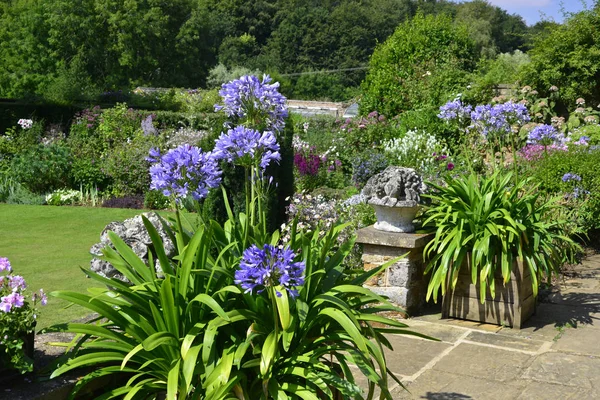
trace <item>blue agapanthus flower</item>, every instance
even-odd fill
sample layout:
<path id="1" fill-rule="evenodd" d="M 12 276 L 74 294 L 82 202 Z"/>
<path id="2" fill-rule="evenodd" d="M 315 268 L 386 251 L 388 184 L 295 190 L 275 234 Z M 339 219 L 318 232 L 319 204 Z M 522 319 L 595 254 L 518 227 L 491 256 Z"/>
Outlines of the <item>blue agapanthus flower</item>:
<path id="1" fill-rule="evenodd" d="M 252 166 L 257 156 L 260 160 L 260 166 L 263 170 L 273 161 L 279 163 L 281 159 L 279 151 L 280 148 L 272 131 L 267 131 L 262 134 L 258 131 L 241 126 L 237 126 L 226 133 L 222 133 L 216 142 L 213 152 L 213 156 L 215 160 L 224 160 L 241 165 L 248 166 Z"/>
<path id="2" fill-rule="evenodd" d="M 580 181 L 582 180 L 581 176 L 578 175 L 573 173 L 567 173 L 563 175 L 562 180 L 563 182 L 576 181 Z"/>
<path id="3" fill-rule="evenodd" d="M 224 84 L 219 92 L 223 100 L 224 105 L 215 105 L 215 111 L 224 110 L 229 117 L 236 117 L 242 119 L 250 119 L 249 122 L 255 126 L 263 124 L 268 129 L 277 131 L 281 131 L 285 124 L 285 119 L 288 115 L 285 97 L 278 92 L 279 83 L 270 84 L 271 78 L 267 75 L 263 75 L 262 81 L 253 75 L 242 77 Z"/>
<path id="4" fill-rule="evenodd" d="M 151 149 L 147 160 L 155 164 L 150 167 L 151 183 L 150 188 L 162 191 L 165 196 L 172 196 L 178 201 L 190 195 L 197 200 L 206 197 L 210 188 L 218 187 L 221 181 L 221 171 L 218 167 L 217 161 L 213 158 L 210 152 L 206 153 L 197 147 L 185 144 L 173 149 L 161 156 L 157 149 Z"/>
<path id="5" fill-rule="evenodd" d="M 530 143 L 543 145 L 548 146 L 557 143 L 561 143 L 564 136 L 558 132 L 554 126 L 550 125 L 538 125 L 529 132 L 528 139 Z"/>
<path id="6" fill-rule="evenodd" d="M 442 119 L 449 120 L 465 118 L 469 118 L 472 111 L 472 105 L 463 105 L 460 99 L 456 99 L 451 101 L 440 107 L 438 117 Z"/>
<path id="7" fill-rule="evenodd" d="M 240 263 L 240 269 L 235 272 L 235 283 L 241 286 L 245 293 L 251 293 L 256 289 L 258 293 L 262 292 L 265 288 L 281 286 L 286 289 L 292 297 L 298 297 L 298 292 L 295 288 L 304 284 L 304 275 L 305 266 L 304 262 L 294 262 L 295 253 L 288 247 L 281 248 L 266 244 L 262 249 L 254 245 L 246 249 L 243 253 L 242 259 Z M 278 296 L 282 295 L 278 292 Z"/>
<path id="8" fill-rule="evenodd" d="M 523 104 L 515 103 L 510 101 L 502 104 L 493 105 L 478 105 L 471 113 L 471 118 L 476 128 L 486 137 L 491 134 L 506 134 L 511 132 L 513 125 L 519 125 L 529 121 L 530 119 L 527 109 Z"/>

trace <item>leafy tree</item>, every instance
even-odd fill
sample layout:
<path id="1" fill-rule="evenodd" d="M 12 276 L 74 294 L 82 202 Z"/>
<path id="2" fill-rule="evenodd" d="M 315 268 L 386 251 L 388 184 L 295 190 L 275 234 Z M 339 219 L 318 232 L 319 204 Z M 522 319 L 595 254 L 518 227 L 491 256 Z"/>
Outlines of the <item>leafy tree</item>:
<path id="1" fill-rule="evenodd" d="M 370 62 L 370 69 L 362 86 L 363 92 L 361 103 L 361 113 L 376 111 L 389 117 L 395 116 L 405 111 L 441 105 L 451 94 L 456 92 L 466 84 L 468 75 L 475 67 L 475 48 L 467 30 L 464 26 L 453 24 L 451 17 L 447 15 L 425 15 L 418 13 L 413 19 L 400 25 L 389 39 L 375 50 Z"/>
<path id="2" fill-rule="evenodd" d="M 564 24 L 556 27 L 551 31 L 543 29 L 534 39 L 533 46 L 529 53 L 531 57 L 531 62 L 523 75 L 522 82 L 534 87 L 543 95 L 547 95 L 550 87 L 554 85 L 559 88 L 559 94 L 563 108 L 574 108 L 576 98 L 583 97 L 591 105 L 596 106 L 600 101 L 600 32 L 598 28 L 600 24 L 600 4 L 596 7 L 573 15 L 565 20 Z"/>

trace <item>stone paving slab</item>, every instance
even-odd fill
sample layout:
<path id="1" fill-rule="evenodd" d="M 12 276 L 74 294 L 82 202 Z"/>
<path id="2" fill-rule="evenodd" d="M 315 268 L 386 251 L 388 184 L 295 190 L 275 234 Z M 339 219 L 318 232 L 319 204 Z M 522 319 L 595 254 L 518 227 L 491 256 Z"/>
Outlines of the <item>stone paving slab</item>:
<path id="1" fill-rule="evenodd" d="M 444 372 L 429 370 L 419 380 L 407 386 L 408 391 L 398 387 L 392 393 L 395 399 L 429 399 L 433 400 L 468 399 L 511 400 L 517 398 L 523 390 L 525 383 L 508 385 L 500 382 Z"/>
<path id="2" fill-rule="evenodd" d="M 410 327 L 410 330 L 438 339 L 446 343 L 455 344 L 463 335 L 464 337 L 467 328 L 453 326 L 449 324 L 430 323 L 414 319 L 411 319 L 409 323 Z"/>
<path id="3" fill-rule="evenodd" d="M 570 329 L 566 328 L 560 338 L 553 344 L 552 349 L 567 352 L 600 357 L 600 330 L 588 328 Z M 596 372 L 600 375 L 600 369 Z"/>
<path id="4" fill-rule="evenodd" d="M 471 344 L 463 344 L 458 345 L 455 349 L 437 363 L 433 368 L 434 370 L 447 372 L 479 378 L 487 378 L 502 382 L 506 382 L 515 380 L 527 366 L 528 362 L 532 359 L 532 356 L 527 354 Z"/>
<path id="5" fill-rule="evenodd" d="M 476 331 L 472 331 L 465 339 L 466 341 L 483 344 L 531 352 L 534 353 L 539 351 L 544 347 L 546 342 L 538 340 L 534 340 L 526 338 L 521 338 L 516 336 L 512 336 L 499 334 L 494 334 L 484 333 Z"/>
<path id="6" fill-rule="evenodd" d="M 556 352 L 548 352 L 537 357 L 521 377 L 541 382 L 571 386 L 577 388 L 600 390 L 600 358 Z"/>
<path id="7" fill-rule="evenodd" d="M 595 393 L 586 392 L 567 386 L 545 383 L 537 382 L 521 381 L 524 383 L 526 382 L 526 387 L 516 399 L 519 400 L 578 400 L 588 398 L 587 395 L 595 395 Z"/>
<path id="8" fill-rule="evenodd" d="M 411 376 L 419 371 L 438 355 L 452 345 L 446 343 L 403 336 L 399 336 L 389 335 L 388 339 L 392 345 L 394 350 L 384 349 L 389 369 L 395 373 L 405 376 Z"/>

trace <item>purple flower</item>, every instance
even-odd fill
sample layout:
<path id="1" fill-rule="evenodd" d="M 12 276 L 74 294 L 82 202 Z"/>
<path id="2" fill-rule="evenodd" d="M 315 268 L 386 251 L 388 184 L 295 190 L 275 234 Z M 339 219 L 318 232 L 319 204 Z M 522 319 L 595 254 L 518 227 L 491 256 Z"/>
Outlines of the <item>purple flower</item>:
<path id="1" fill-rule="evenodd" d="M 523 104 L 515 103 L 511 101 L 501 104 L 493 105 L 478 105 L 471 113 L 471 118 L 476 128 L 486 137 L 491 134 L 505 134 L 510 133 L 513 125 L 522 124 L 530 120 L 527 109 Z"/>
<path id="2" fill-rule="evenodd" d="M 24 278 L 22 276 L 18 275 L 10 276 L 9 274 L 8 279 L 8 284 L 9 286 L 12 290 L 14 292 L 20 291 L 26 289 L 27 285 Z"/>
<path id="3" fill-rule="evenodd" d="M 247 119 L 253 124 L 263 124 L 269 130 L 281 131 L 285 125 L 284 121 L 288 114 L 286 103 L 286 98 L 278 92 L 279 83 L 269 84 L 272 80 L 268 75 L 264 75 L 261 82 L 257 76 L 243 76 L 239 79 L 223 84 L 219 93 L 223 99 L 224 105 L 215 105 L 215 111 L 224 110 L 229 117 L 234 117 L 242 119 Z"/>
<path id="4" fill-rule="evenodd" d="M 472 110 L 472 106 L 468 105 L 463 105 L 460 99 L 456 99 L 451 101 L 440 107 L 440 112 L 438 115 L 439 118 L 447 120 L 460 119 L 468 118 L 470 115 Z"/>
<path id="5" fill-rule="evenodd" d="M 154 136 L 158 135 L 158 130 L 154 127 L 153 122 L 153 117 L 152 115 L 148 115 L 141 123 L 141 127 L 143 131 L 145 136 Z"/>
<path id="6" fill-rule="evenodd" d="M 240 269 L 235 272 L 235 283 L 241 286 L 245 293 L 251 293 L 256 288 L 258 293 L 262 292 L 265 288 L 270 287 L 283 286 L 289 293 L 293 297 L 298 297 L 298 291 L 292 288 L 304 285 L 304 277 L 303 275 L 305 268 L 304 262 L 293 262 L 295 255 L 289 247 L 279 248 L 266 243 L 262 249 L 254 245 L 248 248 L 244 251 L 240 265 Z"/>
<path id="7" fill-rule="evenodd" d="M 0 310 L 6 313 L 10 312 L 12 308 L 21 308 L 24 304 L 24 296 L 17 292 L 13 292 L 8 295 L 1 298 L 0 306 Z"/>
<path id="8" fill-rule="evenodd" d="M 41 289 L 40 288 L 39 293 L 34 293 L 32 297 L 32 301 L 35 303 L 39 300 L 41 304 L 45 306 L 47 303 L 47 296 L 43 289 Z"/>
<path id="9" fill-rule="evenodd" d="M 321 157 L 316 153 L 316 149 L 313 145 L 307 152 L 299 152 L 294 155 L 294 164 L 298 170 L 299 174 L 302 176 L 310 175 L 308 176 L 314 176 L 318 174 L 322 161 Z"/>
<path id="10" fill-rule="evenodd" d="M 206 197 L 208 189 L 217 187 L 221 180 L 221 173 L 216 161 L 211 154 L 202 152 L 200 148 L 185 144 L 170 150 L 161 157 L 157 149 L 151 149 L 148 160 L 155 163 L 150 167 L 151 183 L 150 189 L 161 190 L 165 196 L 173 196 L 177 201 L 190 195 L 197 200 Z"/>
<path id="11" fill-rule="evenodd" d="M 576 181 L 581 181 L 582 179 L 579 175 L 571 173 L 567 173 L 563 175 L 562 180 L 563 182 Z"/>
<path id="12" fill-rule="evenodd" d="M 573 144 L 578 145 L 587 146 L 589 145 L 590 137 L 586 136 L 581 136 L 578 140 L 573 143 Z"/>
<path id="13" fill-rule="evenodd" d="M 260 158 L 260 166 L 263 170 L 273 161 L 279 163 L 281 156 L 279 152 L 280 148 L 273 133 L 268 131 L 261 134 L 257 130 L 249 129 L 241 125 L 227 131 L 227 134 L 222 133 L 217 140 L 213 154 L 215 160 L 225 159 L 229 162 L 237 163 L 246 166 L 251 166 L 256 158 Z"/>
<path id="14" fill-rule="evenodd" d="M 448 163 L 446 168 L 447 168 L 448 171 L 450 171 L 454 169 L 455 165 L 451 162 L 449 163 Z"/>
<path id="15" fill-rule="evenodd" d="M 589 195 L 590 193 L 590 192 L 586 190 L 579 187 L 576 187 L 573 192 L 572 196 L 575 198 L 578 198 L 583 195 Z"/>
<path id="16" fill-rule="evenodd" d="M 7 257 L 0 257 L 0 271 L 4 271 L 11 272 L 12 270 L 11 265 Z"/>
<path id="17" fill-rule="evenodd" d="M 539 125 L 530 131 L 528 136 L 529 142 L 546 146 L 557 143 L 561 143 L 564 136 L 559 133 L 554 126 L 550 125 Z"/>

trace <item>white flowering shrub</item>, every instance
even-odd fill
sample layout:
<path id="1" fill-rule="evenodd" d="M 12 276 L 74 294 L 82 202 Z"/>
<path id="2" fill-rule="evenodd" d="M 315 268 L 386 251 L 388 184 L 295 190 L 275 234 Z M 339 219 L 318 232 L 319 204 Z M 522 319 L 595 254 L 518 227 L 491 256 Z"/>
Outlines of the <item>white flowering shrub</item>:
<path id="1" fill-rule="evenodd" d="M 49 205 L 59 206 L 68 205 L 73 205 L 82 202 L 82 195 L 80 191 L 67 189 L 59 189 L 49 194 L 45 197 L 46 203 Z"/>
<path id="2" fill-rule="evenodd" d="M 442 169 L 452 170 L 455 166 L 448 160 L 448 150 L 444 142 L 438 139 L 433 135 L 423 131 L 414 130 L 410 130 L 401 138 L 394 139 L 384 142 L 383 147 L 384 153 L 389 160 L 390 165 L 412 168 L 427 177 L 435 176 Z"/>

